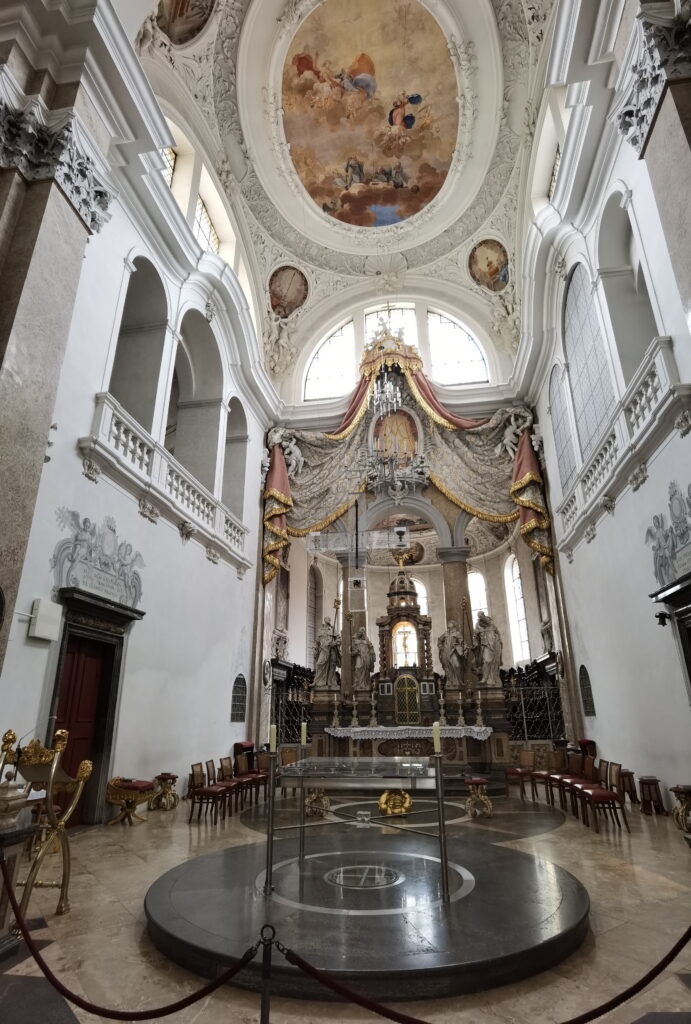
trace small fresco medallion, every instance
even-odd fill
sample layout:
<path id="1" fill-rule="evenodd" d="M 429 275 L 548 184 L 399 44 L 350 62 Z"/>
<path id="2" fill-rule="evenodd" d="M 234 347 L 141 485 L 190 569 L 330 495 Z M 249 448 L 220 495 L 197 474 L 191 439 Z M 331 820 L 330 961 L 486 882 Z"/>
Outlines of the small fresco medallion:
<path id="1" fill-rule="evenodd" d="M 292 266 L 286 265 L 276 269 L 272 274 L 269 281 L 269 295 L 271 310 L 281 319 L 288 317 L 303 305 L 308 295 L 308 283 L 304 274 L 298 269 Z"/>
<path id="2" fill-rule="evenodd" d="M 494 239 L 485 239 L 477 244 L 471 252 L 469 259 L 469 271 L 474 281 L 481 286 L 493 292 L 498 292 L 503 290 L 509 282 L 509 259 L 505 248 L 500 242 Z"/>
<path id="3" fill-rule="evenodd" d="M 284 64 L 282 102 L 284 130 L 296 171 L 309 195 L 324 213 L 347 224 L 369 227 L 394 225 L 418 213 L 440 192 L 450 168 L 458 133 L 458 84 L 445 37 L 434 17 L 416 0 L 350 0 L 346 6 L 339 0 L 326 0 L 298 27 Z"/>
<path id="4" fill-rule="evenodd" d="M 184 45 L 190 42 L 199 34 L 206 24 L 213 10 L 216 0 L 160 0 L 157 12 L 157 24 L 174 45 Z"/>

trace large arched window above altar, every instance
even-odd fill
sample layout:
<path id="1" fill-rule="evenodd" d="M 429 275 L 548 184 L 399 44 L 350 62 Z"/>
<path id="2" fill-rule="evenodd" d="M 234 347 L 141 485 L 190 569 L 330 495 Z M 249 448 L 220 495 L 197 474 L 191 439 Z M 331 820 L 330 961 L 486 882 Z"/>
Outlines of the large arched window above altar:
<path id="1" fill-rule="evenodd" d="M 311 401 L 339 397 L 350 392 L 356 383 L 357 377 L 354 325 L 352 319 L 330 334 L 317 348 L 308 367 L 304 388 L 304 400 Z"/>
<path id="2" fill-rule="evenodd" d="M 340 397 L 351 392 L 357 381 L 357 367 L 364 344 L 369 344 L 383 321 L 393 334 L 400 334 L 406 345 L 418 349 L 422 357 L 426 373 L 435 384 L 446 387 L 460 387 L 490 382 L 489 362 L 481 343 L 471 329 L 456 318 L 429 307 L 425 301 L 362 307 L 354 313 L 353 319 L 333 330 L 316 346 L 308 363 L 302 396 L 306 402 Z"/>
<path id="3" fill-rule="evenodd" d="M 476 570 L 471 570 L 467 577 L 472 616 L 473 622 L 475 622 L 479 612 L 489 614 L 485 581 L 483 574 Z"/>

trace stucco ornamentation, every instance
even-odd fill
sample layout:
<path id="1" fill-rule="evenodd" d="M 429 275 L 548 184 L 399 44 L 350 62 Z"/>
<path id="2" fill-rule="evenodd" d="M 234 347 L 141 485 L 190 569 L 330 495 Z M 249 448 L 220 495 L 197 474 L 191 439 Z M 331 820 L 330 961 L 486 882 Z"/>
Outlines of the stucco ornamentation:
<path id="1" fill-rule="evenodd" d="M 105 517 L 100 525 L 76 511 L 61 507 L 56 510 L 57 522 L 61 529 L 68 529 L 71 535 L 57 544 L 50 563 L 54 573 L 55 592 L 64 587 L 76 587 L 136 608 L 140 600 L 142 591 L 142 581 L 139 571 L 145 564 L 140 552 L 133 549 L 133 545 L 118 537 L 115 520 L 110 516 Z"/>
<path id="2" fill-rule="evenodd" d="M 0 100 L 0 167 L 17 170 L 28 181 L 53 179 L 59 186 L 75 210 L 91 232 L 97 233 L 110 218 L 109 208 L 114 194 L 105 184 L 98 172 L 92 158 L 85 153 L 76 138 L 74 117 L 55 127 L 42 122 L 35 110 L 15 110 Z"/>

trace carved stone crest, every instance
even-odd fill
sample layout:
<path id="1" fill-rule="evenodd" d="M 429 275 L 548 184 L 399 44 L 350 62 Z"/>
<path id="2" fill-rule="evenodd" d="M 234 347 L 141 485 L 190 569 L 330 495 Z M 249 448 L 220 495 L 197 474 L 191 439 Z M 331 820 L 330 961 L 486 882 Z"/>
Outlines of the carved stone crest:
<path id="1" fill-rule="evenodd" d="M 54 572 L 54 581 L 56 590 L 66 587 L 77 587 L 131 607 L 137 607 L 142 594 L 142 581 L 138 570 L 146 566 L 139 551 L 135 551 L 132 544 L 118 537 L 115 520 L 107 515 L 99 526 L 88 517 L 81 517 L 77 511 L 61 507 L 56 510 L 56 518 L 61 529 L 68 529 L 71 536 L 59 542 L 54 551 L 50 565 Z"/>

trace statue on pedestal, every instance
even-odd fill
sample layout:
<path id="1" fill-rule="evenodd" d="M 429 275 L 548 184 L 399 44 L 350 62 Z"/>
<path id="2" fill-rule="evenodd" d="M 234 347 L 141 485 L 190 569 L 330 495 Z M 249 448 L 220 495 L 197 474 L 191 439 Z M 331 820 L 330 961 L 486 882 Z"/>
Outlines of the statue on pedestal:
<path id="1" fill-rule="evenodd" d="M 314 686 L 318 689 L 335 689 L 338 684 L 336 673 L 341 663 L 341 639 L 329 617 L 325 617 L 321 626 L 318 631 L 314 647 L 315 663 Z"/>
<path id="2" fill-rule="evenodd" d="M 460 628 L 452 621 L 447 624 L 447 630 L 438 639 L 438 649 L 440 661 L 446 678 L 446 686 L 455 689 L 463 689 L 464 663 L 467 650 Z"/>
<path id="3" fill-rule="evenodd" d="M 375 651 L 373 645 L 367 636 L 365 626 L 358 629 L 351 642 L 352 672 L 353 690 L 369 690 L 371 686 L 371 675 L 373 671 L 375 658 Z"/>
<path id="4" fill-rule="evenodd" d="M 503 645 L 499 631 L 490 616 L 481 611 L 478 615 L 475 629 L 473 646 L 476 668 L 480 676 L 480 686 L 497 687 L 501 686 L 499 671 L 501 665 Z"/>

